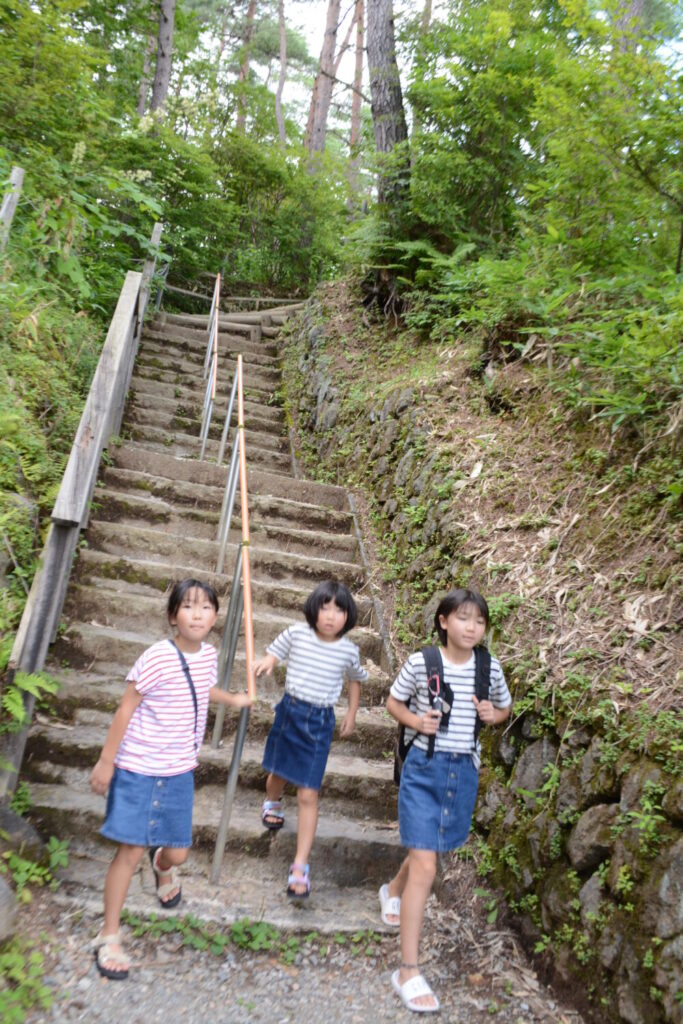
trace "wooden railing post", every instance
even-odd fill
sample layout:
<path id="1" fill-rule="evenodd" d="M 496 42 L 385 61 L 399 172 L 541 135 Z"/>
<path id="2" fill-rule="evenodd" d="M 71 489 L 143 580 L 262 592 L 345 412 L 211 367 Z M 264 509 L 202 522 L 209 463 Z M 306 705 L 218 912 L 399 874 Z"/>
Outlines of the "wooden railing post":
<path id="1" fill-rule="evenodd" d="M 24 177 L 24 170 L 18 166 L 14 166 L 11 171 L 9 182 L 10 182 L 10 188 L 6 193 L 0 207 L 0 251 L 3 251 L 6 246 L 12 221 L 17 207 Z"/>

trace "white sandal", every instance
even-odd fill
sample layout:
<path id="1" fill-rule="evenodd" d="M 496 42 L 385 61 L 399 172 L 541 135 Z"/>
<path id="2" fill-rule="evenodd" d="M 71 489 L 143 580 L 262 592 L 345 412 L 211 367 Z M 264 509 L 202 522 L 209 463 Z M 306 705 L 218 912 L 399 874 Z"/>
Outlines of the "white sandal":
<path id="1" fill-rule="evenodd" d="M 381 910 L 381 919 L 384 924 L 390 927 L 400 927 L 400 921 L 392 921 L 388 920 L 388 916 L 395 916 L 400 918 L 401 901 L 400 897 L 390 895 L 388 885 L 384 883 L 379 890 L 379 898 Z"/>
<path id="2" fill-rule="evenodd" d="M 121 945 L 121 938 L 120 933 L 106 935 L 99 934 L 94 941 L 94 952 L 96 967 L 101 976 L 113 980 L 125 980 L 129 976 L 130 961 L 129 957 L 121 951 L 114 951 L 112 946 Z M 105 966 L 106 962 L 119 965 L 121 969 L 117 970 Z"/>
<path id="3" fill-rule="evenodd" d="M 396 970 L 391 977 L 392 985 L 396 993 L 401 999 L 405 1007 L 414 1012 L 421 1013 L 427 1013 L 438 1012 L 440 1008 L 438 1000 L 429 985 L 421 974 L 415 976 L 409 979 L 401 985 L 399 981 L 400 970 Z M 414 1000 L 424 996 L 432 996 L 435 1005 L 429 1006 L 415 1003 Z"/>
<path id="4" fill-rule="evenodd" d="M 180 902 L 182 898 L 182 889 L 179 884 L 177 868 L 173 865 L 168 869 L 160 870 L 158 862 L 160 853 L 163 847 L 154 847 L 149 850 L 149 855 L 153 871 L 155 876 L 156 892 L 160 905 L 165 909 L 171 909 L 177 906 Z M 161 875 L 170 875 L 171 881 L 160 885 L 159 880 Z M 176 889 L 178 890 L 175 896 L 167 900 L 163 899 Z"/>

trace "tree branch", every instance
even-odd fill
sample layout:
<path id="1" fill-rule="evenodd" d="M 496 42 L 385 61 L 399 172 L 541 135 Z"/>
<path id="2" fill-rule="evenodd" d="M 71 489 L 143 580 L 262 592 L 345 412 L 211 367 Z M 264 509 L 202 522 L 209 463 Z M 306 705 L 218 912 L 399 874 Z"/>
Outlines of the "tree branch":
<path id="1" fill-rule="evenodd" d="M 366 96 L 361 90 L 356 88 L 353 84 L 346 83 L 335 76 L 320 68 L 320 74 L 331 79 L 335 82 L 352 91 L 357 93 L 366 103 L 371 104 L 371 99 Z"/>

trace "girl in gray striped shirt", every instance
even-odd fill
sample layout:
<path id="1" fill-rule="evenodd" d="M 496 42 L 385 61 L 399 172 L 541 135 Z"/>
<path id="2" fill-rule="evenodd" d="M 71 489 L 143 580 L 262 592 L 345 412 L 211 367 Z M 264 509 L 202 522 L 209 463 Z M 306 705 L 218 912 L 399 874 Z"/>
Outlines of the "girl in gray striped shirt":
<path id="1" fill-rule="evenodd" d="M 334 705 L 339 698 L 344 680 L 349 681 L 349 706 L 340 728 L 340 736 L 352 734 L 360 698 L 360 683 L 369 677 L 361 666 L 358 648 L 345 635 L 357 622 L 357 609 L 352 596 L 344 584 L 331 580 L 319 585 L 307 599 L 304 608 L 306 623 L 297 623 L 284 630 L 269 646 L 267 655 L 255 664 L 256 675 L 270 674 L 278 662 L 287 660 L 285 695 L 275 710 L 275 719 L 267 740 L 262 764 L 268 773 L 265 799 L 262 806 L 262 822 L 267 829 L 276 830 L 284 825 L 281 798 L 287 780 L 297 787 L 298 817 L 296 858 L 290 868 L 287 890 L 289 897 L 300 899 L 309 896 L 310 887 L 308 859 L 317 827 L 319 793 L 335 726 Z"/>
<path id="2" fill-rule="evenodd" d="M 476 798 L 480 752 L 475 730 L 477 718 L 488 724 L 502 723 L 509 715 L 511 699 L 499 661 L 491 657 L 489 696 L 478 699 L 475 690 L 476 647 L 482 642 L 489 620 L 488 604 L 476 590 L 453 590 L 440 602 L 433 622 L 440 641 L 443 679 L 431 679 L 440 686 L 431 706 L 425 660 L 421 651 L 410 656 L 391 688 L 386 710 L 406 728 L 406 740 L 414 738 L 401 772 L 398 807 L 401 842 L 409 851 L 397 875 L 378 891 L 383 922 L 401 927 L 401 966 L 392 975 L 392 986 L 407 1008 L 416 1012 L 437 1012 L 440 1004 L 418 968 L 418 948 L 425 905 L 435 877 L 438 854 L 458 848 L 467 840 Z M 445 717 L 440 729 L 442 711 Z"/>

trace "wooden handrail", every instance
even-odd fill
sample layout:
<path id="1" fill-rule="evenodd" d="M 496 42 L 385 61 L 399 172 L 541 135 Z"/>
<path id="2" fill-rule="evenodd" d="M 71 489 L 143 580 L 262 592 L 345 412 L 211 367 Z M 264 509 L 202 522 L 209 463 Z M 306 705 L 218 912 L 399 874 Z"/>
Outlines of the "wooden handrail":
<path id="1" fill-rule="evenodd" d="M 87 522 L 90 498 L 96 482 L 102 450 L 119 429 L 146 308 L 157 255 L 146 261 L 143 272 L 128 273 L 101 353 L 52 515 L 52 520 L 10 655 L 7 677 L 12 678 L 16 670 L 33 673 L 42 671 L 50 642 L 54 642 L 81 529 Z M 28 724 L 20 731 L 3 737 L 2 758 L 8 763 L 0 771 L 0 800 L 14 789 L 27 738 Z M 24 693 L 25 720 L 30 724 L 34 703 L 33 695 Z M 154 229 L 151 242 L 154 248 L 159 244 L 162 227 L 159 223 Z"/>
<path id="2" fill-rule="evenodd" d="M 252 698 L 256 698 L 256 686 L 253 668 L 255 659 L 250 561 L 250 546 L 245 438 L 244 433 L 244 407 L 242 354 L 238 354 L 237 366 L 238 384 L 238 427 L 240 443 L 239 448 L 240 491 L 242 529 L 242 552 L 243 556 L 242 569 L 244 612 L 245 651 L 247 686 L 248 693 Z"/>

